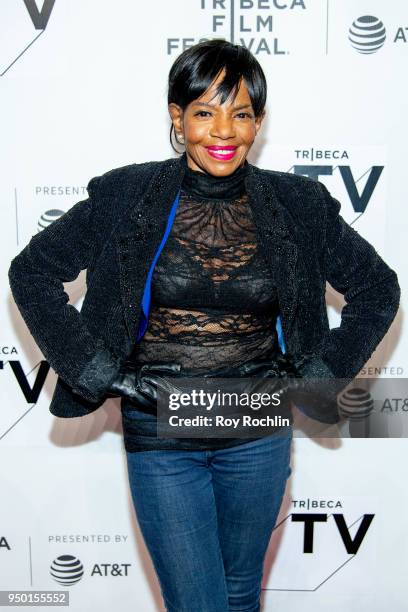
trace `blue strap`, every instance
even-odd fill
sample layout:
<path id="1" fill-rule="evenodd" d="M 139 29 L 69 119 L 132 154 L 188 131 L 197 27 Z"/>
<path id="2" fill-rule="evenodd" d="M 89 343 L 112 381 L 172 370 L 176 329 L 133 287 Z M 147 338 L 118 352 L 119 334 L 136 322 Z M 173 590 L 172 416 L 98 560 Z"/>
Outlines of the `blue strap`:
<path id="1" fill-rule="evenodd" d="M 278 342 L 281 349 L 282 353 L 286 353 L 286 347 L 284 339 L 283 331 L 282 326 L 281 315 L 278 315 L 276 322 L 276 328 L 278 336 Z"/>
<path id="2" fill-rule="evenodd" d="M 150 309 L 151 293 L 151 281 L 155 266 L 162 250 L 170 233 L 176 213 L 176 210 L 179 203 L 180 195 L 180 190 L 177 194 L 172 206 L 168 219 L 165 232 L 151 264 L 148 274 L 144 290 L 142 302 L 142 309 L 138 333 L 136 341 L 138 342 L 142 338 L 146 331 L 148 326 L 148 321 Z"/>

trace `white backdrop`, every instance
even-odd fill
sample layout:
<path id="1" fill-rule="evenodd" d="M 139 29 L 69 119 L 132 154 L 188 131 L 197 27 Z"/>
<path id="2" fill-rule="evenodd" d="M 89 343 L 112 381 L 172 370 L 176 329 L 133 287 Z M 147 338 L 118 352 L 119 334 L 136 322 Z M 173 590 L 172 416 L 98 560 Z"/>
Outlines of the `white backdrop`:
<path id="1" fill-rule="evenodd" d="M 158 583 L 134 516 L 127 481 L 118 400 L 110 400 L 89 417 L 64 420 L 47 412 L 56 378 L 51 370 L 38 397 L 23 394 L 25 380 L 32 389 L 42 357 L 15 305 L 8 285 L 7 272 L 10 261 L 39 230 L 84 197 L 88 179 L 120 165 L 174 156 L 168 141 L 169 121 L 166 103 L 166 81 L 169 68 L 180 50 L 202 38 L 223 37 L 249 46 L 263 66 L 269 83 L 267 118 L 249 160 L 261 167 L 307 174 L 315 172 L 342 204 L 342 215 L 373 244 L 398 275 L 403 292 L 401 308 L 391 328 L 367 366 L 375 366 L 380 377 L 406 377 L 408 363 L 402 313 L 405 304 L 404 225 L 407 221 L 404 159 L 408 133 L 407 112 L 408 5 L 405 0 L 231 0 L 54 0 L 3 0 L 0 4 L 1 169 L 1 282 L 0 444 L 1 476 L 0 535 L 0 590 L 59 590 L 65 588 L 49 574 L 56 559 L 71 554 L 83 568 L 82 578 L 69 588 L 72 611 L 142 610 L 148 612 L 164 609 Z M 408 551 L 404 510 L 408 501 L 405 467 L 408 454 L 406 439 L 376 439 L 296 438 L 293 446 L 292 473 L 265 564 L 263 600 L 265 611 L 345 611 L 406 611 L 406 558 Z M 348 551 L 332 514 L 341 514 L 353 538 L 365 515 L 374 515 L 357 553 Z M 298 513 L 327 514 L 327 522 L 315 524 L 313 552 L 303 551 L 304 524 L 291 520 Z M 358 48 L 366 16 L 371 16 L 378 43 L 362 54 Z M 85 272 L 66 286 L 72 303 L 80 309 L 85 289 Z M 328 286 L 327 299 L 331 325 L 338 325 L 343 298 Z M 363 192 L 368 180 L 376 174 L 378 179 L 371 192 Z"/>

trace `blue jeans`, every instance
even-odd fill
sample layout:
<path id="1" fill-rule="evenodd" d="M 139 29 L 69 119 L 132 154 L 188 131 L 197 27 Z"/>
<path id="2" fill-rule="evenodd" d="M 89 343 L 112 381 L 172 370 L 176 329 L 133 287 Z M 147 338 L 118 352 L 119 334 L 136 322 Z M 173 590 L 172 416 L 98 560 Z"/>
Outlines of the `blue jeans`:
<path id="1" fill-rule="evenodd" d="M 281 504 L 287 479 L 291 475 L 290 456 L 293 433 L 290 427 L 284 434 L 270 436 L 225 449 L 209 450 L 161 450 L 126 452 L 130 489 L 139 526 L 156 571 L 167 612 L 259 612 L 264 559 Z"/>

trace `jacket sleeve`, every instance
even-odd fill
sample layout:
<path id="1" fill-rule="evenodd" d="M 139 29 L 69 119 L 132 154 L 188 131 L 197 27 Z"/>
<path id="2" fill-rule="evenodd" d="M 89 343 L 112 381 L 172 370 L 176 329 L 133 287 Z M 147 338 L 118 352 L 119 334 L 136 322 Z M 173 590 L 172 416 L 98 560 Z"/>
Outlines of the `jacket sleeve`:
<path id="1" fill-rule="evenodd" d="M 68 303 L 69 297 L 64 290 L 63 283 L 75 280 L 82 269 L 88 268 L 96 243 L 96 229 L 93 224 L 94 214 L 97 204 L 97 188 L 101 177 L 93 177 L 87 185 L 88 198 L 77 203 L 59 218 L 32 238 L 22 251 L 12 259 L 8 274 L 10 287 L 16 304 L 32 336 L 52 368 L 79 396 L 91 402 L 100 402 L 120 368 L 120 358 L 107 347 L 102 339 L 91 334 L 77 309 Z"/>
<path id="2" fill-rule="evenodd" d="M 389 267 L 378 254 L 374 247 L 346 222 L 339 213 L 341 205 L 329 192 L 323 184 L 319 182 L 325 204 L 324 234 L 324 254 L 326 279 L 332 287 L 343 295 L 346 303 L 341 312 L 341 323 L 339 327 L 331 329 L 320 353 L 322 361 L 330 370 L 336 378 L 353 379 L 368 360 L 388 330 L 398 311 L 401 293 L 396 272 Z"/>

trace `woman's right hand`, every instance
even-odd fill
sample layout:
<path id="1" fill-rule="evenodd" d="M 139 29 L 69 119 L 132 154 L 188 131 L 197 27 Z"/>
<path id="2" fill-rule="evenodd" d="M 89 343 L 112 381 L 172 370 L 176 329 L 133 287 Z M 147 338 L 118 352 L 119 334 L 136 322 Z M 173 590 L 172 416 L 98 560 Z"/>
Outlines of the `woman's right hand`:
<path id="1" fill-rule="evenodd" d="M 144 406 L 156 408 L 157 404 L 157 390 L 163 376 L 169 376 L 176 374 L 180 371 L 181 365 L 177 363 L 149 363 L 139 364 L 129 361 L 125 361 L 122 365 L 116 377 L 111 384 L 107 393 L 109 397 L 125 396 Z"/>

